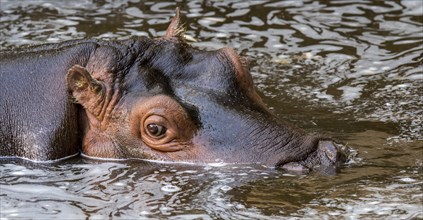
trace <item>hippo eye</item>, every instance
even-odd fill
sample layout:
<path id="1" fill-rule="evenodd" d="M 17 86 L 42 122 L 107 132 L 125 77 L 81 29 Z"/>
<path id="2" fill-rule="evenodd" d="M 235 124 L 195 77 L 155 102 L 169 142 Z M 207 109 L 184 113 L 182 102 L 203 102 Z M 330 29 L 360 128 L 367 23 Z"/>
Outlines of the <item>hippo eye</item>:
<path id="1" fill-rule="evenodd" d="M 191 138 L 193 137 L 196 127 L 183 107 L 171 97 L 160 95 L 151 97 L 143 97 L 134 107 L 131 111 L 132 113 L 130 120 L 131 126 L 131 135 L 136 137 L 140 142 L 142 148 L 147 147 L 159 152 L 173 152 L 181 150 L 191 144 Z"/>
<path id="2" fill-rule="evenodd" d="M 167 129 L 163 126 L 153 123 L 147 125 L 146 129 L 151 136 L 156 137 L 160 137 L 164 135 L 166 133 Z"/>

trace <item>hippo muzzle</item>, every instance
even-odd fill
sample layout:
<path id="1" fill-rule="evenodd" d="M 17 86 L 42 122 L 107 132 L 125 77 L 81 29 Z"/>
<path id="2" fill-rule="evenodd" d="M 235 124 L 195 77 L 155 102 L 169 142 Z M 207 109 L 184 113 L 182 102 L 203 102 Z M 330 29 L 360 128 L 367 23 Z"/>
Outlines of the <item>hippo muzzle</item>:
<path id="1" fill-rule="evenodd" d="M 328 174 L 335 174 L 337 169 L 344 163 L 347 161 L 348 155 L 346 146 L 337 143 L 332 140 L 327 140 L 323 139 L 318 141 L 314 151 L 309 154 L 304 160 L 285 163 L 279 164 L 276 166 L 289 171 L 300 172 L 307 172 L 312 170 L 317 171 Z"/>

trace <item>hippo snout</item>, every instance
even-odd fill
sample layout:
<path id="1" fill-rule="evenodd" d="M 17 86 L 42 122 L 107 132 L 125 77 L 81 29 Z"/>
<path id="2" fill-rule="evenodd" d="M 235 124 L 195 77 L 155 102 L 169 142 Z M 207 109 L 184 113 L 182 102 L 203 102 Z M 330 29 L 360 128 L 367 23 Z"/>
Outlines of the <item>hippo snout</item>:
<path id="1" fill-rule="evenodd" d="M 321 166 L 339 166 L 346 161 L 346 153 L 341 144 L 338 144 L 333 141 L 329 140 L 321 140 L 318 142 L 317 153 L 317 160 L 318 158 Z"/>
<path id="2" fill-rule="evenodd" d="M 344 163 L 345 163 L 348 157 L 346 147 L 331 140 L 319 140 L 317 143 L 316 149 L 306 157 L 303 161 L 299 161 L 287 163 L 281 166 L 281 168 L 289 171 L 300 172 L 304 172 L 315 171 L 330 175 L 335 174 L 337 169 Z"/>

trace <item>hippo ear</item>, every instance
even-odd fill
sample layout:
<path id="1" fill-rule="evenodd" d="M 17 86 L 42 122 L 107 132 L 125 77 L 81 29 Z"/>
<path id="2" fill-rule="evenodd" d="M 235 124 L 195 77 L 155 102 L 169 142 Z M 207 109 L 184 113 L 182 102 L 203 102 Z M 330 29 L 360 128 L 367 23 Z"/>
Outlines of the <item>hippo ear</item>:
<path id="1" fill-rule="evenodd" d="M 105 94 L 105 84 L 92 78 L 91 74 L 83 66 L 75 65 L 69 69 L 67 75 L 67 82 L 68 90 L 76 101 L 84 107 L 88 111 L 96 116 L 100 115 L 101 107 L 99 104 L 104 98 Z"/>
<path id="2" fill-rule="evenodd" d="M 179 11 L 179 7 L 176 7 L 175 11 L 175 15 L 172 20 L 168 27 L 165 35 L 164 38 L 181 37 L 183 36 L 185 32 L 185 28 L 182 25 L 180 21 Z"/>

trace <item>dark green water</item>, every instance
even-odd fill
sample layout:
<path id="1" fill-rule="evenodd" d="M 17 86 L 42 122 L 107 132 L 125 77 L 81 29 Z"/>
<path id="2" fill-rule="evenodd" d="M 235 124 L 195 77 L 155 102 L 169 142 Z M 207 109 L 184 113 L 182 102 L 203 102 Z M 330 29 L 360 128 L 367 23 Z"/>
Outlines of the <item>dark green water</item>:
<path id="1" fill-rule="evenodd" d="M 318 174 L 294 175 L 258 166 L 214 164 L 205 165 L 161 164 L 139 161 L 106 162 L 77 158 L 54 164 L 34 164 L 18 161 L 2 161 L 0 165 L 0 219 L 108 219 L 300 219 L 423 219 L 423 128 L 423 2 L 419 0 L 389 1 L 175 1 L 103 0 L 48 1 L 26 0 L 0 0 L 0 49 L 11 49 L 20 45 L 37 44 L 89 37 L 105 39 L 123 39 L 132 35 L 161 36 L 165 31 L 176 6 L 180 7 L 188 30 L 187 34 L 193 45 L 207 49 L 216 49 L 226 46 L 232 47 L 249 59 L 255 84 L 267 105 L 279 116 L 311 132 L 319 132 L 338 139 L 358 151 L 359 156 L 334 176 L 323 176 Z"/>

